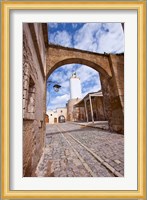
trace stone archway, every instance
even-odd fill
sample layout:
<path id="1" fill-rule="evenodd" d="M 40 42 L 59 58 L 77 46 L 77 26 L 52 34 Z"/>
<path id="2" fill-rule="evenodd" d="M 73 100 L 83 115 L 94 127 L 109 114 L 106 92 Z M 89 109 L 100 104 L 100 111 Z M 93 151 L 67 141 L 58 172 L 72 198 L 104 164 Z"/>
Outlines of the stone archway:
<path id="1" fill-rule="evenodd" d="M 124 54 L 115 55 L 111 54 L 101 54 L 89 52 L 71 48 L 62 47 L 57 45 L 48 45 L 48 37 L 47 24 L 39 23 L 23 23 L 23 176 L 35 176 L 35 170 L 43 151 L 45 134 L 45 117 L 46 109 L 45 111 L 46 101 L 46 81 L 48 77 L 55 69 L 64 64 L 78 63 L 87 65 L 99 71 L 101 80 L 102 90 L 104 97 L 104 102 L 106 113 L 108 117 L 109 121 L 110 129 L 119 132 L 123 133 L 123 127 L 124 115 L 123 111 L 124 105 Z M 31 105 L 31 98 L 33 103 Z"/>
<path id="2" fill-rule="evenodd" d="M 58 118 L 58 122 L 61 123 L 65 122 L 65 116 L 64 115 L 60 115 Z"/>
<path id="3" fill-rule="evenodd" d="M 110 68 L 109 55 L 107 54 L 100 54 L 86 51 L 72 48 L 64 47 L 57 45 L 53 45 L 53 44 L 48 46 L 47 55 L 47 64 L 46 62 L 47 67 L 46 71 L 47 77 L 57 68 L 61 66 L 66 64 L 70 64 L 74 63 L 87 65 L 88 66 L 103 74 L 104 76 L 108 77 L 112 77 L 111 69 Z"/>
<path id="4" fill-rule="evenodd" d="M 115 131 L 121 133 L 123 133 L 124 129 L 124 110 L 123 112 L 124 106 L 124 55 L 122 54 L 100 54 L 86 51 L 72 48 L 64 47 L 58 45 L 54 45 L 52 44 L 48 46 L 47 54 L 46 67 L 46 75 L 47 73 L 46 80 L 50 74 L 56 69 L 61 66 L 66 64 L 70 64 L 74 63 L 87 65 L 88 66 L 94 69 L 99 72 L 102 87 L 102 91 L 104 98 L 104 105 L 106 113 L 107 118 L 109 122 L 109 126 L 111 131 Z"/>

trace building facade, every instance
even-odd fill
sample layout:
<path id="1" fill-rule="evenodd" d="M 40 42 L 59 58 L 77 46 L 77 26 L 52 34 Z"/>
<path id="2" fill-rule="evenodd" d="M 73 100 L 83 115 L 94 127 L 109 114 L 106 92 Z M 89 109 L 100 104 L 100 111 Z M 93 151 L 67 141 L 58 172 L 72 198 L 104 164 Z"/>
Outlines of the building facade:
<path id="1" fill-rule="evenodd" d="M 48 110 L 46 113 L 47 116 L 45 117 L 49 119 L 45 121 L 47 122 L 46 123 L 52 124 L 66 122 L 67 120 L 67 109 L 66 107 L 64 108 L 58 108 L 55 110 Z"/>
<path id="2" fill-rule="evenodd" d="M 33 23 L 23 23 L 23 176 L 35 176 L 35 170 L 41 156 L 43 149 L 44 145 L 45 125 L 45 102 L 46 94 L 45 90 L 46 80 L 46 49 L 48 44 L 47 31 L 47 24 Z"/>
<path id="3" fill-rule="evenodd" d="M 107 121 L 106 113 L 104 107 L 103 96 L 101 91 L 98 92 L 88 93 L 83 99 L 76 104 L 75 104 L 73 109 L 75 114 L 77 117 L 78 121 L 92 122 L 99 121 Z"/>

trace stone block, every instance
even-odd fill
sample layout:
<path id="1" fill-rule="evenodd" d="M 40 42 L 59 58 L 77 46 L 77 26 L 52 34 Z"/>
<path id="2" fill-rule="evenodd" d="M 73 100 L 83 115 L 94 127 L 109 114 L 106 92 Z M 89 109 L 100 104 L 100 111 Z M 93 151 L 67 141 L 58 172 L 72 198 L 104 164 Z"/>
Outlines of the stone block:
<path id="1" fill-rule="evenodd" d="M 26 108 L 26 99 L 23 99 L 23 108 Z"/>
<path id="2" fill-rule="evenodd" d="M 34 114 L 35 113 L 30 113 L 26 112 L 24 115 L 24 119 L 27 120 L 27 119 L 30 120 L 34 120 L 35 119 Z"/>
<path id="3" fill-rule="evenodd" d="M 39 128 L 42 128 L 42 123 L 44 122 L 40 120 L 39 123 Z"/>
<path id="4" fill-rule="evenodd" d="M 32 105 L 28 105 L 28 113 L 33 113 L 34 111 L 34 106 Z"/>
<path id="5" fill-rule="evenodd" d="M 31 87 L 30 89 L 29 87 L 29 93 L 35 93 L 35 89 L 36 91 L 35 87 Z"/>
<path id="6" fill-rule="evenodd" d="M 120 164 L 122 162 L 119 160 L 115 160 L 113 161 L 117 164 Z"/>
<path id="7" fill-rule="evenodd" d="M 28 81 L 26 80 L 24 80 L 23 85 L 23 89 L 28 89 Z"/>
<path id="8" fill-rule="evenodd" d="M 25 75 L 29 76 L 29 65 L 27 64 L 25 64 L 23 70 Z"/>
<path id="9" fill-rule="evenodd" d="M 28 99 L 28 92 L 25 88 L 25 90 L 23 90 L 23 99 Z"/>

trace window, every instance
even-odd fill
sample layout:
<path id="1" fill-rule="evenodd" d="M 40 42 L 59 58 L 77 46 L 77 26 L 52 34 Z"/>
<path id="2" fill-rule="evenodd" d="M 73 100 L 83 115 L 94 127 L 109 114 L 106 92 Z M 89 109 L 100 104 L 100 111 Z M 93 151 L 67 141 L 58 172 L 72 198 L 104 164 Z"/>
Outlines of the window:
<path id="1" fill-rule="evenodd" d="M 35 111 L 35 84 L 32 78 L 30 76 L 29 82 L 28 97 L 28 104 L 27 109 L 28 113 L 34 113 Z"/>

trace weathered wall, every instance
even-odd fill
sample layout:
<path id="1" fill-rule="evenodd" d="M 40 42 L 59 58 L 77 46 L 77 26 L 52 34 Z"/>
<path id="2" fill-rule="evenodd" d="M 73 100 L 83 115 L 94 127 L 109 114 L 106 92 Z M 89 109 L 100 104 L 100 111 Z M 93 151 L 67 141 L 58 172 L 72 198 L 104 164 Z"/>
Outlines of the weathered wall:
<path id="1" fill-rule="evenodd" d="M 124 55 L 118 55 L 120 56 L 114 55 L 110 55 L 110 66 L 114 79 L 117 89 L 116 95 L 120 97 L 119 98 L 121 103 L 121 105 L 124 111 Z"/>
<path id="2" fill-rule="evenodd" d="M 106 117 L 105 114 L 103 100 L 103 96 L 94 96 L 92 97 L 91 98 L 91 99 L 93 114 L 94 121 L 104 121 L 108 119 Z M 90 101 L 88 100 L 87 99 L 86 103 L 88 118 L 89 123 L 91 120 L 92 122 L 92 116 L 91 114 Z M 87 121 L 86 115 L 84 113 L 85 121 Z M 84 111 L 86 114 L 86 111 L 84 107 Z"/>
<path id="3" fill-rule="evenodd" d="M 39 160 L 42 153 L 44 143 L 45 123 L 45 86 L 46 82 L 45 78 L 46 74 L 46 59 L 45 55 L 46 51 L 46 47 L 45 45 L 47 41 L 45 40 L 43 31 L 46 31 L 42 29 L 45 24 L 38 24 L 40 23 L 32 24 L 24 23 L 23 26 L 23 176 L 35 176 L 35 170 Z"/>
<path id="4" fill-rule="evenodd" d="M 85 108 L 83 107 L 79 107 L 79 121 L 84 122 L 86 121 L 86 117 Z"/>
<path id="5" fill-rule="evenodd" d="M 77 105 L 78 106 L 74 105 L 79 102 L 71 101 L 71 99 L 68 105 L 68 109 L 69 113 L 68 112 L 69 117 L 68 121 L 87 121 L 86 114 L 86 112 L 85 107 L 84 107 Z M 94 96 L 91 98 L 94 121 L 103 121 L 107 120 L 105 114 L 103 100 L 103 96 Z M 91 113 L 90 102 L 88 98 L 86 101 L 86 105 L 88 117 L 88 120 L 89 122 L 92 121 L 92 117 Z"/>
<path id="6" fill-rule="evenodd" d="M 94 120 L 97 121 L 103 121 L 107 120 L 105 114 L 103 100 L 103 96 L 98 96 L 100 97 L 96 97 L 92 98 L 92 102 L 93 112 Z"/>
<path id="7" fill-rule="evenodd" d="M 23 176 L 25 176 L 30 177 L 32 174 L 32 155 L 31 153 L 33 148 L 34 140 L 32 129 L 33 125 L 33 120 L 27 121 L 28 120 L 24 120 L 23 125 Z"/>
<path id="8" fill-rule="evenodd" d="M 74 110 L 74 105 L 80 101 L 82 99 L 77 98 L 75 99 L 70 99 L 67 104 L 67 119 L 68 121 L 72 121 L 77 120 L 75 119 L 79 117 L 76 116 L 76 112 Z"/>
<path id="9" fill-rule="evenodd" d="M 67 119 L 67 108 L 63 108 L 65 107 L 56 109 L 56 111 L 50 110 L 49 110 L 46 112 L 48 116 L 49 120 L 48 124 L 49 123 L 51 124 L 58 123 L 59 123 L 59 116 L 63 115 L 65 118 L 65 122 Z"/>
<path id="10" fill-rule="evenodd" d="M 59 121 L 59 116 L 63 115 L 65 118 L 65 122 L 67 119 L 67 108 L 59 108 L 57 109 L 58 117 L 58 123 Z"/>
<path id="11" fill-rule="evenodd" d="M 54 112 L 53 110 L 49 110 L 48 109 L 47 114 L 49 118 L 49 124 L 59 123 L 58 122 L 58 116 L 57 112 Z"/>
<path id="12" fill-rule="evenodd" d="M 124 55 L 110 55 L 109 57 L 110 65 L 112 73 L 112 77 L 108 79 L 101 74 L 100 73 L 101 80 L 102 90 L 104 98 L 104 104 L 106 112 L 107 117 L 109 122 L 109 126 L 111 131 L 115 131 L 119 133 L 123 133 L 124 131 Z"/>

